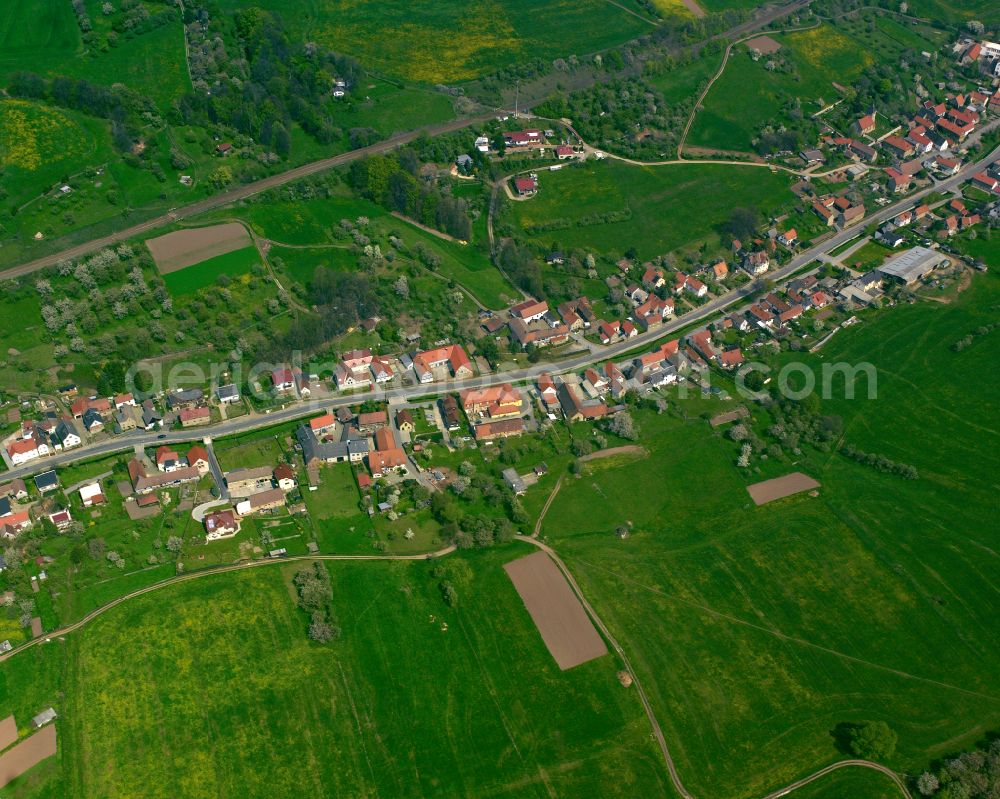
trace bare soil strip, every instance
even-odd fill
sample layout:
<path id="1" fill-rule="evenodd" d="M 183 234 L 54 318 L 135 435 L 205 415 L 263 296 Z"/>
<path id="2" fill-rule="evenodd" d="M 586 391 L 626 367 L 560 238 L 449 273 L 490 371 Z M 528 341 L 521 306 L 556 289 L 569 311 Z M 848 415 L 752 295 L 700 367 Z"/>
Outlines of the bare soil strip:
<path id="1" fill-rule="evenodd" d="M 16 723 L 13 714 L 0 721 L 0 751 L 6 748 L 17 741 L 18 737 L 18 732 Z"/>
<path id="2" fill-rule="evenodd" d="M 772 54 L 781 49 L 781 44 L 774 39 L 766 35 L 762 35 L 751 39 L 746 42 L 747 46 L 758 51 L 763 54 L 767 55 Z"/>
<path id="3" fill-rule="evenodd" d="M 820 483 L 807 475 L 798 472 L 768 480 L 748 486 L 747 489 L 757 506 L 798 493 L 820 487 Z"/>
<path id="4" fill-rule="evenodd" d="M 565 670 L 606 654 L 607 647 L 565 578 L 556 565 L 545 552 L 537 552 L 506 564 L 504 568 L 522 599 L 547 647 L 561 669 Z"/>
<path id="5" fill-rule="evenodd" d="M 579 458 L 579 462 L 586 462 L 626 454 L 632 454 L 638 456 L 648 454 L 646 449 L 639 445 L 625 445 L 616 447 L 607 448 L 590 453 Z"/>
<path id="6" fill-rule="evenodd" d="M 705 10 L 694 0 L 682 0 L 685 7 L 697 18 L 701 18 L 706 16 Z"/>
<path id="7" fill-rule="evenodd" d="M 718 415 L 710 419 L 710 426 L 714 428 L 749 416 L 749 410 L 744 406 L 740 406 L 732 410 Z"/>
<path id="8" fill-rule="evenodd" d="M 233 222 L 205 227 L 180 230 L 147 240 L 146 243 L 161 274 L 167 274 L 195 264 L 213 257 L 250 246 L 254 243 L 249 234 L 242 224 Z"/>
<path id="9" fill-rule="evenodd" d="M 50 724 L 0 756 L 0 789 L 48 757 L 55 755 L 57 751 L 56 738 L 56 728 L 54 724 Z"/>

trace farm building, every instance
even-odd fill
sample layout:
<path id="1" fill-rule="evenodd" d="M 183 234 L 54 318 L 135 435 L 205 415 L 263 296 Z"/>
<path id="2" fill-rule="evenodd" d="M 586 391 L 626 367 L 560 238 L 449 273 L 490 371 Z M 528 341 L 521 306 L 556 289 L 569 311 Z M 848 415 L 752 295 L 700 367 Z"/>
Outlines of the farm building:
<path id="1" fill-rule="evenodd" d="M 917 246 L 890 259 L 875 270 L 883 275 L 906 285 L 910 285 L 929 275 L 944 259 L 942 255 L 928 248 Z"/>

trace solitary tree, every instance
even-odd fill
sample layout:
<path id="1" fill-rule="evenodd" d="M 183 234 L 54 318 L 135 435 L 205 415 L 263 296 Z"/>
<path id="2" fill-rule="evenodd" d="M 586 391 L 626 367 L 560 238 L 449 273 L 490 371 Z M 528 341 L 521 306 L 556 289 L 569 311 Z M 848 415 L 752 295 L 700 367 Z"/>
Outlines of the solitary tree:
<path id="1" fill-rule="evenodd" d="M 893 755 L 897 741 L 897 734 L 883 721 L 868 721 L 853 727 L 850 736 L 850 749 L 857 757 L 876 760 L 884 760 L 889 758 Z"/>

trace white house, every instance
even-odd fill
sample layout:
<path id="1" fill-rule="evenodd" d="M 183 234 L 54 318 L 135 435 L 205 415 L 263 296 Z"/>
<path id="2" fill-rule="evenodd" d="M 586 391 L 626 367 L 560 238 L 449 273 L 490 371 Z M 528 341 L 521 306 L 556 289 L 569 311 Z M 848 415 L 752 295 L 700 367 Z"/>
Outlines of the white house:
<path id="1" fill-rule="evenodd" d="M 79 491 L 84 507 L 90 507 L 98 504 L 102 504 L 106 501 L 99 483 L 95 482 L 90 484 L 83 486 Z"/>

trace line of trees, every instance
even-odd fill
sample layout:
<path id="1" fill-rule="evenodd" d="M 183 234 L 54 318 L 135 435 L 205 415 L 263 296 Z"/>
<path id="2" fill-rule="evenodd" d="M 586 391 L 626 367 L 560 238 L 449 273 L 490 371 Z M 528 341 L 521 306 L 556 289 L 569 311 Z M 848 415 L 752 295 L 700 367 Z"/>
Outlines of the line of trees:
<path id="1" fill-rule="evenodd" d="M 916 467 L 903 463 L 897 463 L 885 456 L 866 452 L 857 448 L 850 444 L 846 444 L 840 451 L 847 457 L 859 463 L 870 466 L 881 472 L 894 474 L 908 480 L 916 480 L 919 476 Z"/>
<path id="2" fill-rule="evenodd" d="M 333 592 L 329 572 L 322 563 L 318 562 L 297 572 L 293 580 L 298 594 L 298 606 L 311 616 L 308 632 L 310 638 L 321 643 L 327 643 L 341 637 L 341 629 L 337 622 L 337 618 L 332 606 Z"/>

